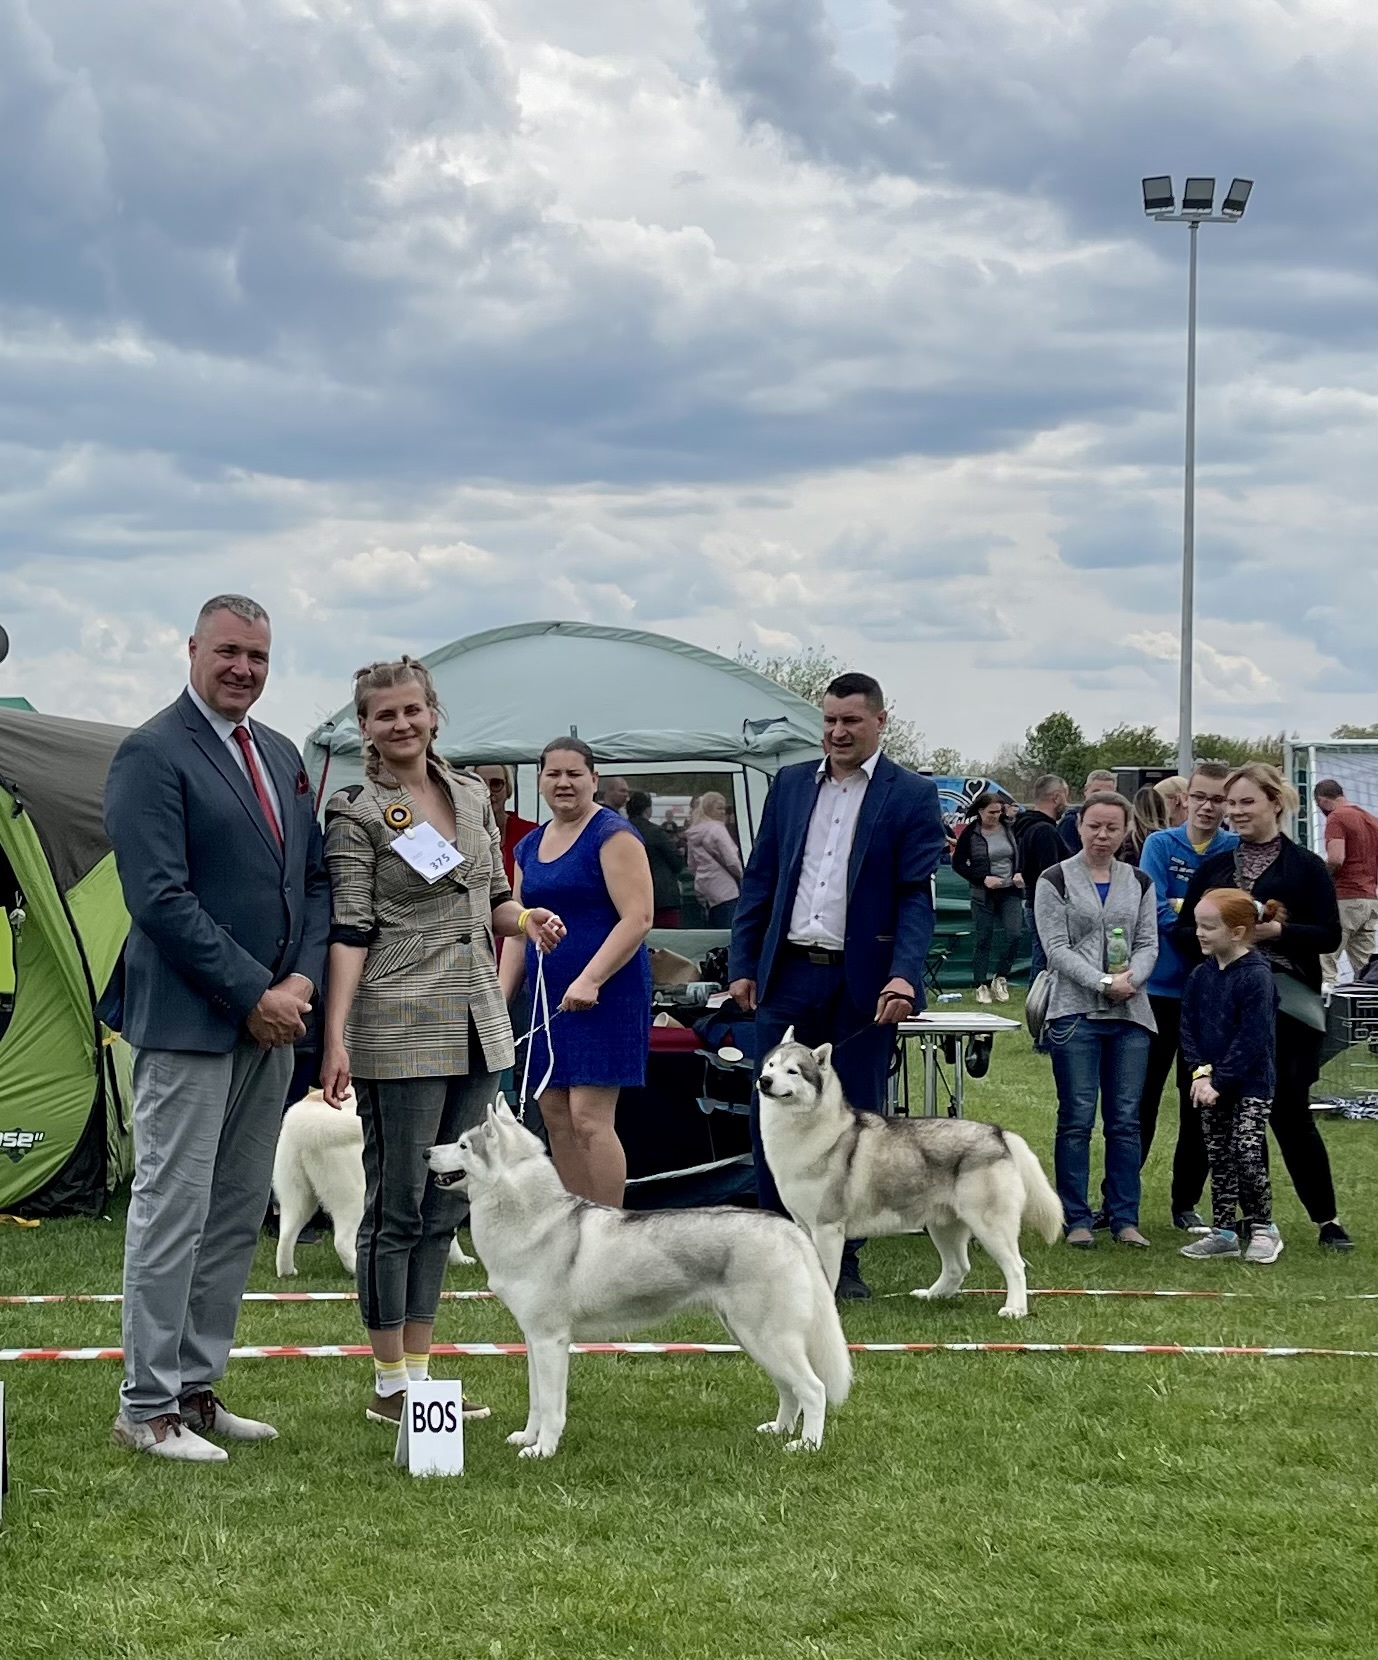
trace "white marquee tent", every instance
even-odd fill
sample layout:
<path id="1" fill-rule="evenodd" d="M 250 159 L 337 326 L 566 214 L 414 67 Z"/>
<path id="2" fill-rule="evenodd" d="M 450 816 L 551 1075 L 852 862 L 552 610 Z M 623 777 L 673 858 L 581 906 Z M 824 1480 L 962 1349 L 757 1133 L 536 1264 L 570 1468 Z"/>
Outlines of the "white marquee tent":
<path id="1" fill-rule="evenodd" d="M 769 780 L 781 766 L 821 755 L 821 716 L 811 704 L 742 664 L 665 635 L 559 621 L 520 624 L 465 637 L 424 657 L 448 716 L 439 736 L 445 758 L 459 764 L 533 764 L 551 738 L 573 732 L 591 746 L 604 771 L 614 767 L 641 775 L 672 771 L 712 771 L 733 773 L 737 816 L 744 838 L 757 821 Z M 307 768 L 319 799 L 362 776 L 361 744 L 352 708 L 346 705 L 312 732 L 304 745 Z M 534 817 L 534 794 L 521 790 L 518 808 Z"/>

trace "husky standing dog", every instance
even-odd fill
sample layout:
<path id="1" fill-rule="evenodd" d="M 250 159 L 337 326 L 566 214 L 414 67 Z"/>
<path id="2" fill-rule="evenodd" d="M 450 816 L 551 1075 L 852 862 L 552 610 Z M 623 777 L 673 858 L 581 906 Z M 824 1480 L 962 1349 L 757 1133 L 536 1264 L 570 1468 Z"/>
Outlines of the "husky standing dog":
<path id="1" fill-rule="evenodd" d="M 740 1347 L 765 1370 L 778 1390 L 778 1414 L 760 1432 L 791 1437 L 802 1411 L 803 1435 L 786 1443 L 790 1451 L 822 1445 L 826 1404 L 842 1404 L 849 1391 L 852 1367 L 832 1296 L 806 1234 L 782 1216 L 728 1208 L 629 1213 L 572 1196 L 565 1190 L 541 1142 L 501 1103 L 454 1144 L 430 1148 L 427 1161 L 441 1183 L 466 1182 L 475 1247 L 494 1290 L 519 1323 L 528 1351 L 529 1414 L 525 1428 L 507 1437 L 526 1459 L 554 1455 L 565 1425 L 570 1341 L 616 1339 L 686 1310 L 715 1311 Z"/>
<path id="2" fill-rule="evenodd" d="M 355 1274 L 357 1237 L 364 1210 L 363 1130 L 357 1115 L 357 1101 L 351 1088 L 339 1110 L 326 1105 L 319 1089 L 311 1091 L 284 1114 L 274 1161 L 272 1184 L 280 1209 L 276 1272 L 281 1277 L 296 1277 L 294 1254 L 297 1238 L 320 1207 L 331 1217 L 335 1250 L 347 1273 Z M 474 1259 L 464 1254 L 455 1240 L 450 1247 L 450 1265 L 473 1265 Z"/>
<path id="3" fill-rule="evenodd" d="M 832 1045 L 812 1049 L 793 1040 L 793 1028 L 763 1062 L 759 1083 L 761 1131 L 767 1161 L 785 1206 L 813 1240 L 830 1285 L 836 1287 L 845 1238 L 927 1231 L 940 1254 L 941 1273 L 933 1285 L 913 1294 L 927 1299 L 956 1296 L 969 1269 L 968 1246 L 973 1234 L 996 1262 L 1005 1278 L 1006 1300 L 998 1313 L 1011 1319 L 1027 1315 L 1027 1285 L 1018 1238 L 1024 1218 L 1050 1244 L 1060 1236 L 1063 1208 L 1032 1150 L 1020 1136 L 994 1125 L 967 1120 L 888 1118 L 849 1107 L 831 1062 Z"/>

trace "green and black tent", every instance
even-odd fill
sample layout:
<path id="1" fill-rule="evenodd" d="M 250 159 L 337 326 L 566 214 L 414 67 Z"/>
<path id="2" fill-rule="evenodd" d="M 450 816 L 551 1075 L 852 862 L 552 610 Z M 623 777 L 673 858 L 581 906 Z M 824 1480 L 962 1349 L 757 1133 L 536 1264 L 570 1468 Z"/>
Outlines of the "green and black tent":
<path id="1" fill-rule="evenodd" d="M 30 1216 L 101 1213 L 108 1194 L 129 1170 L 130 1051 L 101 1026 L 95 1008 L 117 961 L 129 925 L 114 862 L 101 820 L 105 776 L 125 729 L 0 706 L 0 1211 Z"/>

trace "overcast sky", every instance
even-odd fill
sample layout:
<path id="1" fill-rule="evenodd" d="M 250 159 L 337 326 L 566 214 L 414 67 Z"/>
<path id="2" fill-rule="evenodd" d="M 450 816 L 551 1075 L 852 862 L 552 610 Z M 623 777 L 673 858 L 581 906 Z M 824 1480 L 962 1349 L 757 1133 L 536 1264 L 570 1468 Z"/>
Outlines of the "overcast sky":
<path id="1" fill-rule="evenodd" d="M 0 0 L 0 617 L 14 641 L 0 684 L 46 710 L 126 722 L 142 720 L 183 684 L 185 635 L 200 600 L 222 588 L 254 594 L 275 619 L 274 675 L 260 712 L 298 738 L 345 699 L 357 664 L 520 619 L 569 618 L 659 630 L 723 651 L 819 644 L 873 673 L 930 739 L 979 756 L 1059 706 L 1094 732 L 1120 719 L 1175 729 L 1187 232 L 1142 220 L 1141 173 L 1251 174 L 1258 182 L 1244 222 L 1200 231 L 1198 727 L 1238 732 L 1378 720 L 1378 548 L 1375 541 L 1375 76 L 1378 10 L 1367 0 L 520 0 L 119 0 Z"/>

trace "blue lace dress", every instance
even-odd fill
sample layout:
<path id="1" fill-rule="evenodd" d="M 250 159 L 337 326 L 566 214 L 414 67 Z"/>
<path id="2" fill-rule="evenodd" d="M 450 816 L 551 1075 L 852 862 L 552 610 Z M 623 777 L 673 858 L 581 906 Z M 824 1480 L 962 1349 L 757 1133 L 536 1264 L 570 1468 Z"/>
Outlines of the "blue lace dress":
<path id="1" fill-rule="evenodd" d="M 565 939 L 545 959 L 545 983 L 552 1015 L 570 984 L 584 971 L 619 919 L 602 871 L 599 851 L 610 836 L 630 829 L 627 819 L 601 807 L 568 850 L 547 864 L 538 858 L 543 826 L 519 841 L 513 853 L 521 874 L 521 903 L 528 907 L 546 906 L 558 914 L 568 930 Z M 556 1015 L 549 1033 L 555 1056 L 551 1087 L 644 1085 L 650 1036 L 651 977 L 648 953 L 644 946 L 599 989 L 599 1003 L 589 1010 Z M 532 1087 L 543 1077 L 550 1057 L 544 1032 L 532 1038 L 531 1072 Z M 537 952 L 531 942 L 526 943 L 527 987 L 534 994 Z M 525 1056 L 518 1055 L 519 1077 Z"/>

